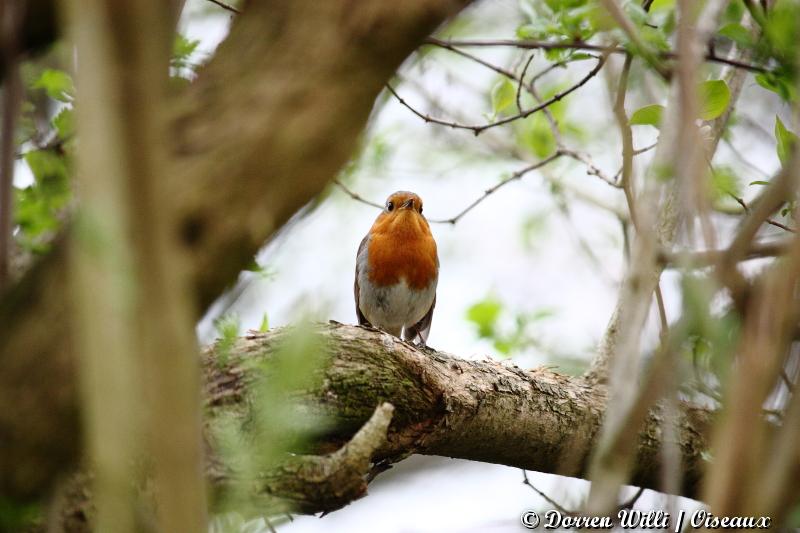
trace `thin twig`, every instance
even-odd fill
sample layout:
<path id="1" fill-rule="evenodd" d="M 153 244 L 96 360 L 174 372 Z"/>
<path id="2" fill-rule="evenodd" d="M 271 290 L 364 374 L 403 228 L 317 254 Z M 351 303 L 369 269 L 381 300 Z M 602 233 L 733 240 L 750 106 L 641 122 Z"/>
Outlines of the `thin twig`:
<path id="1" fill-rule="evenodd" d="M 763 221 L 766 223 L 792 233 L 796 233 L 797 231 L 771 218 L 768 218 Z M 732 197 L 744 210 L 747 213 L 751 212 L 749 207 L 744 200 L 744 199 L 728 191 L 728 195 Z"/>
<path id="2" fill-rule="evenodd" d="M 611 186 L 619 189 L 622 186 L 615 179 L 608 176 L 598 167 L 593 162 L 591 158 L 585 153 L 575 151 L 565 147 L 561 147 L 559 150 L 563 155 L 581 162 L 587 166 L 586 174 L 587 174 L 596 176 Z"/>
<path id="3" fill-rule="evenodd" d="M 568 59 L 552 63 L 531 78 L 529 84 L 534 84 L 541 78 L 554 70 L 558 68 L 564 68 L 568 64 L 575 61 Z M 599 56 L 592 54 L 587 54 L 589 58 L 597 60 Z"/>
<path id="4" fill-rule="evenodd" d="M 632 56 L 627 53 L 620 76 L 613 108 L 614 115 L 620 131 L 622 142 L 622 162 L 620 183 L 623 189 L 634 229 L 639 230 L 633 187 L 633 160 L 634 154 L 632 130 L 625 109 L 625 102 L 628 85 L 629 75 L 632 64 Z"/>
<path id="5" fill-rule="evenodd" d="M 606 46 L 574 41 L 557 42 L 526 40 L 497 39 L 493 40 L 473 40 L 463 39 L 446 41 L 430 37 L 425 40 L 424 44 L 440 46 L 444 44 L 455 47 L 513 47 L 525 49 L 535 49 L 554 50 L 561 49 L 584 50 L 613 54 L 624 54 L 628 52 L 625 48 L 616 46 Z M 770 72 L 767 68 L 734 59 L 717 56 L 715 52 L 710 51 L 705 54 L 704 59 L 710 62 L 724 64 L 754 72 Z M 658 53 L 658 57 L 665 59 L 678 59 L 678 54 L 672 51 Z"/>
<path id="6" fill-rule="evenodd" d="M 635 156 L 649 151 L 656 147 L 658 143 L 654 141 L 654 143 L 640 149 L 637 149 L 633 150 L 633 155 Z"/>
<path id="7" fill-rule="evenodd" d="M 668 71 L 660 61 L 657 54 L 648 43 L 643 40 L 637 31 L 636 27 L 616 0 L 600 0 L 606 10 L 638 50 L 641 57 L 656 71 L 664 78 L 668 79 L 669 75 Z M 629 53 L 626 57 L 630 57 Z"/>
<path id="8" fill-rule="evenodd" d="M 391 85 L 386 84 L 386 87 L 389 91 L 401 104 L 427 123 L 432 123 L 450 127 L 454 129 L 460 129 L 472 131 L 476 136 L 488 129 L 513 122 L 514 121 L 525 118 L 561 100 L 584 85 L 600 71 L 605 63 L 605 56 L 599 58 L 596 66 L 585 76 L 578 82 L 565 90 L 560 92 L 541 104 L 534 107 L 510 116 L 499 119 L 495 121 L 480 125 L 469 125 L 441 119 L 422 113 L 405 101 L 395 90 Z"/>
<path id="9" fill-rule="evenodd" d="M 518 180 L 528 173 L 544 166 L 564 155 L 560 150 L 550 156 L 534 164 L 528 166 L 515 172 L 510 176 L 484 191 L 484 194 L 475 200 L 456 215 L 450 218 L 441 220 L 428 220 L 432 223 L 442 223 L 455 224 L 465 215 L 502 187 L 513 181 Z"/>
<path id="10" fill-rule="evenodd" d="M 525 64 L 521 74 L 519 77 L 518 82 L 516 93 L 516 103 L 518 112 L 522 112 L 521 97 L 521 90 L 524 84 L 524 79 L 528 69 L 530 65 L 534 58 L 534 54 L 531 54 Z"/>
<path id="11" fill-rule="evenodd" d="M 669 326 L 666 313 L 663 295 L 660 285 L 660 281 L 656 284 L 655 293 L 660 324 L 660 338 L 662 343 L 665 342 L 669 331 Z"/>
<path id="12" fill-rule="evenodd" d="M 350 189 L 346 186 L 337 178 L 333 180 L 333 183 L 339 187 L 342 191 L 356 201 L 382 210 L 383 209 L 383 205 L 371 201 L 364 198 L 355 192 Z"/>
<path id="13" fill-rule="evenodd" d="M 228 11 L 232 12 L 236 14 L 241 14 L 240 10 L 234 7 L 219 0 L 206 0 Z"/>
<path id="14" fill-rule="evenodd" d="M 521 102 L 521 91 L 523 87 L 533 96 L 537 104 L 542 104 L 542 100 L 537 91 L 535 85 L 537 79 L 557 66 L 563 66 L 566 62 L 552 64 L 542 72 L 534 76 L 528 84 L 523 83 L 525 76 L 534 56 L 530 56 L 523 68 L 521 75 L 517 76 L 514 72 L 488 62 L 472 54 L 463 51 L 444 42 L 439 41 L 437 45 L 474 61 L 504 76 L 513 81 L 517 82 L 516 103 L 518 111 L 523 112 Z M 588 168 L 587 174 L 596 176 L 612 186 L 617 187 L 616 178 L 611 178 L 595 165 L 589 155 L 564 146 L 556 120 L 548 107 L 543 107 L 542 111 L 546 117 L 558 149 L 565 155 L 585 164 Z M 598 56 L 591 55 L 595 59 L 600 60 Z"/>
<path id="15" fill-rule="evenodd" d="M 642 495 L 644 491 L 644 487 L 640 487 L 636 493 L 628 500 L 620 503 L 619 510 L 625 509 L 629 509 L 628 510 L 632 509 L 635 504 Z"/>
<path id="16" fill-rule="evenodd" d="M 533 490 L 541 497 L 563 514 L 572 516 L 576 514 L 576 513 L 565 508 L 546 494 L 534 486 L 530 481 L 527 475 L 527 471 L 523 469 L 523 484 L 528 486 Z"/>
<path id="17" fill-rule="evenodd" d="M 473 61 L 510 79 L 517 81 L 524 76 L 524 71 L 522 76 L 518 78 L 513 72 L 493 64 L 473 54 L 462 50 L 443 41 L 438 41 L 436 45 Z"/>

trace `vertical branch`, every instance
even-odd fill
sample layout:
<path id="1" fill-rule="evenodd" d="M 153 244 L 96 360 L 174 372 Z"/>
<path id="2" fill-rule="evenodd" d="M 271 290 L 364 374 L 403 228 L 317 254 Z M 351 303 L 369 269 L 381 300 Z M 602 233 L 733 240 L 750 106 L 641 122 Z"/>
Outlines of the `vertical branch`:
<path id="1" fill-rule="evenodd" d="M 653 179 L 648 180 L 644 189 L 636 198 L 637 230 L 632 250 L 632 261 L 621 290 L 615 310 L 587 377 L 591 381 L 609 381 L 609 401 L 606 416 L 590 467 L 592 486 L 588 503 L 589 513 L 606 514 L 614 508 L 621 485 L 627 481 L 632 463 L 632 454 L 627 452 L 628 442 L 638 433 L 638 425 L 631 424 L 632 414 L 650 406 L 641 402 L 654 402 L 658 396 L 637 391 L 635 384 L 639 379 L 639 352 L 641 337 L 662 269 L 657 263 L 656 254 L 660 247 L 671 245 L 676 236 L 680 213 L 676 201 L 676 192 L 681 185 L 681 177 L 674 163 L 679 148 L 685 114 L 678 80 L 673 83 L 671 102 L 667 109 L 676 111 L 667 115 L 654 161 L 650 169 Z M 722 0 L 710 0 L 696 18 L 688 11 L 681 10 L 680 16 L 684 24 L 692 24 L 692 31 L 683 35 L 704 44 L 713 33 L 726 2 Z M 689 58 L 681 56 L 680 60 L 699 65 L 702 51 L 694 46 L 687 49 L 697 57 Z M 668 182 L 662 178 L 670 176 L 677 178 Z M 663 345 L 659 352 L 664 352 L 668 349 Z"/>
<path id="2" fill-rule="evenodd" d="M 24 5 L 13 2 L 7 2 L 0 5 L 0 40 L 6 72 L 3 85 L 2 108 L 2 119 L 0 145 L 0 290 L 7 283 L 10 275 L 10 259 L 13 225 L 12 205 L 14 164 L 14 139 L 16 120 L 21 98 L 21 84 L 18 69 L 18 39 L 19 23 Z"/>
<path id="3" fill-rule="evenodd" d="M 777 384 L 786 378 L 784 367 L 786 359 L 796 341 L 797 323 L 800 318 L 798 291 L 800 284 L 800 236 L 794 234 L 787 258 L 774 262 L 755 284 L 745 314 L 741 337 L 736 354 L 738 358 L 731 374 L 723 416 L 716 427 L 712 446 L 716 455 L 706 479 L 704 495 L 713 512 L 755 512 L 771 516 L 775 522 L 782 523 L 789 509 L 796 503 L 797 451 L 800 444 L 800 396 L 793 390 L 780 427 L 770 433 L 760 423 L 764 406 Z M 800 148 L 795 143 L 790 157 L 770 186 L 758 208 L 767 214 L 754 217 L 752 212 L 734 240 L 729 253 L 738 254 L 739 242 L 749 241 L 755 233 L 754 222 L 761 222 L 786 199 L 795 198 L 800 190 Z M 794 127 L 800 123 L 800 104 L 795 102 L 793 108 Z M 795 228 L 800 221 L 800 213 L 796 208 L 793 212 Z"/>
<path id="4" fill-rule="evenodd" d="M 131 214 L 126 201 L 128 170 L 125 162 L 126 144 L 120 118 L 120 73 L 111 52 L 112 32 L 105 9 L 100 0 L 88 2 L 70 2 L 67 8 L 71 37 L 81 60 L 75 79 L 79 90 L 76 106 L 77 121 L 81 137 L 77 160 L 77 188 L 82 202 L 76 214 L 74 236 L 69 256 L 73 307 L 72 312 L 79 362 L 85 441 L 94 477 L 93 486 L 97 511 L 95 526 L 98 531 L 133 532 L 136 528 L 136 498 L 131 480 L 135 479 L 133 465 L 140 452 L 139 432 L 140 374 L 136 358 L 137 331 L 135 302 L 131 290 L 135 283 L 135 262 L 128 240 L 131 233 Z"/>
<path id="5" fill-rule="evenodd" d="M 79 58 L 78 87 L 81 142 L 79 156 L 82 204 L 73 260 L 78 322 L 85 373 L 84 396 L 89 416 L 88 437 L 98 475 L 98 530 L 131 530 L 135 506 L 129 466 L 139 451 L 138 440 L 153 462 L 155 507 L 161 531 L 202 531 L 207 525 L 202 453 L 199 375 L 183 258 L 180 253 L 168 198 L 164 189 L 167 155 L 165 126 L 168 65 L 172 31 L 169 8 L 154 0 L 71 2 L 69 14 Z M 141 431 L 125 429 L 131 416 L 142 421 Z M 109 332 L 122 335 L 111 345 Z M 108 320 L 113 324 L 109 331 L 104 328 Z"/>
<path id="6" fill-rule="evenodd" d="M 129 125 L 127 133 L 129 173 L 128 190 L 134 236 L 131 242 L 136 255 L 138 280 L 138 305 L 142 372 L 147 403 L 146 434 L 155 469 L 157 515 L 162 531 L 200 531 L 206 528 L 206 497 L 201 429 L 200 379 L 196 344 L 185 261 L 175 228 L 179 226 L 166 187 L 168 133 L 166 129 L 168 72 L 173 33 L 173 22 L 168 16 L 170 8 L 157 0 L 128 0 L 122 9 L 120 0 L 106 0 L 113 24 L 123 36 L 117 44 L 120 58 L 130 50 L 139 50 L 127 63 L 130 79 L 122 121 Z M 152 29 L 146 34 L 139 30 L 143 27 Z"/>
<path id="7" fill-rule="evenodd" d="M 784 359 L 798 316 L 796 289 L 800 280 L 800 239 L 795 236 L 789 257 L 784 261 L 775 262 L 756 287 L 747 314 L 737 352 L 738 360 L 732 375 L 724 414 L 716 428 L 712 446 L 714 461 L 706 479 L 704 500 L 708 502 L 713 513 L 744 513 L 781 505 L 782 496 L 769 503 L 761 497 L 779 491 L 787 479 L 783 474 L 775 476 L 774 436 L 769 434 L 761 423 L 763 405 L 778 380 Z M 783 429 L 791 442 L 797 440 L 791 420 Z M 761 480 L 771 480 L 780 483 L 775 487 L 767 487 Z M 792 463 L 784 463 L 780 467 L 791 473 Z M 771 466 L 764 472 L 765 462 Z M 796 447 L 792 458 L 796 461 Z"/>

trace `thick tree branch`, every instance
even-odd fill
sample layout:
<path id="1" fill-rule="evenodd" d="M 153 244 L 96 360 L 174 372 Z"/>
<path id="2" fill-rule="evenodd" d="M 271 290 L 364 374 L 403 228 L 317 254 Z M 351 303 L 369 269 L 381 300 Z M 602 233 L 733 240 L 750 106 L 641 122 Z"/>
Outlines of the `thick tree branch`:
<path id="1" fill-rule="evenodd" d="M 396 407 L 385 445 L 380 447 L 372 459 L 375 464 L 391 463 L 415 453 L 475 460 L 576 477 L 585 477 L 588 460 L 605 410 L 605 387 L 589 384 L 582 378 L 565 376 L 543 368 L 527 370 L 493 360 L 471 361 L 430 349 L 423 351 L 384 333 L 346 325 L 334 324 L 314 328 L 326 349 L 316 375 L 310 380 L 317 385 L 292 395 L 309 408 L 323 411 L 333 428 L 315 443 L 318 449 L 331 449 L 345 443 L 383 401 Z M 247 404 L 247 384 L 255 381 L 255 362 L 269 360 L 291 330 L 281 329 L 240 339 L 223 360 L 217 359 L 214 346 L 204 354 L 208 404 L 213 412 Z M 701 455 L 707 448 L 706 436 L 710 426 L 711 412 L 684 403 L 677 425 L 684 470 L 681 495 L 697 496 L 704 465 Z M 657 407 L 647 414 L 636 445 L 637 457 L 631 484 L 659 490 L 660 483 L 661 410 Z M 325 506 L 304 499 L 302 509 L 307 512 L 332 510 Z"/>
<path id="2" fill-rule="evenodd" d="M 326 432 L 301 441 L 305 443 L 270 471 L 253 473 L 258 482 L 250 485 L 258 512 L 268 515 L 290 511 L 304 513 L 331 512 L 366 494 L 367 482 L 393 464 L 413 454 L 437 455 L 506 465 L 546 473 L 585 478 L 606 405 L 606 387 L 541 368 L 525 370 L 511 364 L 490 360 L 468 360 L 431 349 L 422 350 L 380 331 L 333 323 L 313 326 L 305 334 L 317 336 L 324 353 L 316 354 L 319 363 L 300 390 L 286 391 L 300 413 L 319 415 L 326 419 Z M 281 328 L 240 338 L 232 347 L 209 346 L 203 355 L 208 431 L 211 454 L 208 476 L 217 497 L 223 496 L 234 475 L 215 450 L 213 421 L 234 412 L 244 421 L 255 416 L 258 385 L 274 377 L 283 357 L 296 357 L 304 354 L 282 351 L 283 343 L 297 333 L 297 329 Z M 705 466 L 713 413 L 704 408 L 681 403 L 676 432 L 683 467 L 680 495 L 697 498 Z M 656 490 L 661 489 L 663 408 L 660 404 L 640 415 L 644 422 L 632 446 L 636 457 L 630 484 Z M 72 517 L 90 514 L 69 509 L 63 515 Z M 80 498 L 73 506 L 87 506 L 86 498 Z"/>

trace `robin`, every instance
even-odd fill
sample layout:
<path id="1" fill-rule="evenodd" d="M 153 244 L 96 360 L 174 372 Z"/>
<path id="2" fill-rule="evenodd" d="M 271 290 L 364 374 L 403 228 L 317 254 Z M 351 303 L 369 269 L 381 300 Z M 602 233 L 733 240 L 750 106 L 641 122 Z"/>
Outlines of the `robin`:
<path id="1" fill-rule="evenodd" d="M 398 191 L 389 196 L 383 210 L 361 242 L 357 252 L 354 289 L 356 308 L 359 324 L 376 327 L 398 337 L 402 334 L 404 339 L 424 345 L 429 335 L 436 298 L 439 264 L 436 245 L 427 221 L 422 214 L 423 208 L 421 197 L 411 192 Z"/>

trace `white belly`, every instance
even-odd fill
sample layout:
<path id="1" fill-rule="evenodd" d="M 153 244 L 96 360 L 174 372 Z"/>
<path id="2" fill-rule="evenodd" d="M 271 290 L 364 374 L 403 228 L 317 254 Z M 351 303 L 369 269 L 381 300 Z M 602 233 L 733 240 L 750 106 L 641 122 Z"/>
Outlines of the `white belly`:
<path id="1" fill-rule="evenodd" d="M 430 309 L 434 299 L 436 291 L 437 280 L 435 279 L 425 288 L 421 290 L 411 290 L 404 279 L 395 285 L 383 287 L 377 287 L 370 282 L 366 273 L 362 271 L 359 276 L 359 306 L 362 313 L 373 326 L 399 337 L 403 328 L 412 326 L 419 322 Z"/>

